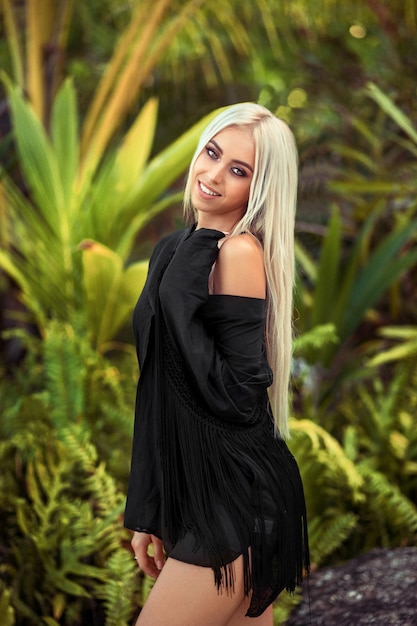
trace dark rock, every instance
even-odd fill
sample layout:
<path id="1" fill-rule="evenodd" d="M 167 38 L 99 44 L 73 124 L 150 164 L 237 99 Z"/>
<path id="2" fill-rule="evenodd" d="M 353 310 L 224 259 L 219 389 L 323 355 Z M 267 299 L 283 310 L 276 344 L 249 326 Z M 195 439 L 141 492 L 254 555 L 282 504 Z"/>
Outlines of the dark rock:
<path id="1" fill-rule="evenodd" d="M 303 589 L 303 599 L 286 622 L 286 626 L 362 626 L 366 625 L 385 626 L 417 626 L 417 547 L 408 547 L 395 549 L 377 549 L 337 567 L 326 567 L 311 574 Z"/>

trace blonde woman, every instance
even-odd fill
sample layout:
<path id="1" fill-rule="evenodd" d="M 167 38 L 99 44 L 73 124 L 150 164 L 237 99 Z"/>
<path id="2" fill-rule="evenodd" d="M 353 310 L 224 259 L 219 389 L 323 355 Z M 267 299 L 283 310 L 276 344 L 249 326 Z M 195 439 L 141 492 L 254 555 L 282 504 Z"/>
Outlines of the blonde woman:
<path id="1" fill-rule="evenodd" d="M 291 327 L 294 260 L 293 245 L 297 182 L 297 152 L 293 136 L 287 125 L 261 106 L 248 102 L 227 107 L 206 127 L 191 163 L 184 198 L 185 216 L 192 225 L 163 239 L 152 254 L 147 281 L 134 312 L 134 324 L 141 374 L 138 387 L 131 470 L 124 524 L 134 531 L 132 546 L 140 569 L 157 580 L 139 616 L 136 626 L 272 626 L 272 603 L 283 589 L 294 590 L 309 565 L 305 505 L 302 485 L 297 466 L 284 441 L 288 434 L 288 396 L 291 354 Z"/>

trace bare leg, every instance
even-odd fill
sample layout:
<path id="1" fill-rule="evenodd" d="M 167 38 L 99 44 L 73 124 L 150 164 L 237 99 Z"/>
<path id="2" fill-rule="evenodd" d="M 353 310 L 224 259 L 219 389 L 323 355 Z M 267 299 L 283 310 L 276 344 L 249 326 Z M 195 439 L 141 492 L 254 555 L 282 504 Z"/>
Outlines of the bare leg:
<path id="1" fill-rule="evenodd" d="M 244 599 L 243 582 L 243 557 L 239 557 L 235 562 L 235 593 L 219 593 L 214 583 L 213 573 L 212 569 L 188 564 L 168 558 L 136 622 L 136 626 L 243 626 L 248 623 L 258 626 L 271 626 L 273 621 L 256 621 L 265 617 L 252 619 L 244 618 L 247 608 L 247 603 Z"/>

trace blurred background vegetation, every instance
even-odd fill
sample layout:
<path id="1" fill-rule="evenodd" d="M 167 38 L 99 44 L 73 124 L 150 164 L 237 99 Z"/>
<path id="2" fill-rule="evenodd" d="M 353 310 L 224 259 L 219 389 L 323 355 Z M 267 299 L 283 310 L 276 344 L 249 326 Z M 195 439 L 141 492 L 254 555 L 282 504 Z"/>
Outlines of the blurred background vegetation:
<path id="1" fill-rule="evenodd" d="M 152 582 L 137 572 L 122 519 L 130 457 L 134 394 L 138 374 L 130 328 L 130 314 L 145 279 L 148 257 L 157 239 L 181 224 L 181 193 L 186 169 L 203 126 L 218 108 L 242 100 L 259 101 L 291 124 L 300 152 L 299 208 L 296 229 L 298 278 L 295 309 L 294 412 L 290 445 L 302 470 L 308 505 L 312 557 L 315 567 L 338 563 L 378 546 L 417 545 L 417 246 L 417 86 L 417 9 L 414 0 L 321 0 L 256 0 L 252 2 L 213 0 L 1 0 L 0 45 L 0 355 L 0 623 L 5 626 L 102 624 L 116 626 L 132 624 Z M 296 598 L 282 597 L 275 608 L 276 623 L 282 623 Z"/>

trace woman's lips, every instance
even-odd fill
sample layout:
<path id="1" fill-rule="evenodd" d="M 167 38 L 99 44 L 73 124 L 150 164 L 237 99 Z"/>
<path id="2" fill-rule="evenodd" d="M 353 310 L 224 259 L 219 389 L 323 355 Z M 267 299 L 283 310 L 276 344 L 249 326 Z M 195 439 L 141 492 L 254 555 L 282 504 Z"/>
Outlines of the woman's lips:
<path id="1" fill-rule="evenodd" d="M 216 192 L 211 188 L 201 181 L 199 179 L 198 183 L 199 189 L 204 193 L 202 194 L 207 195 L 211 197 L 216 197 L 220 196 L 220 194 Z"/>

